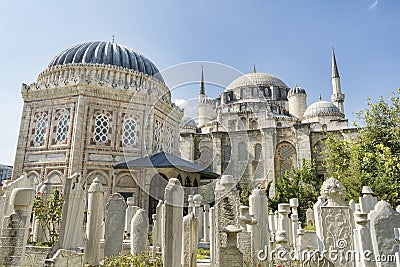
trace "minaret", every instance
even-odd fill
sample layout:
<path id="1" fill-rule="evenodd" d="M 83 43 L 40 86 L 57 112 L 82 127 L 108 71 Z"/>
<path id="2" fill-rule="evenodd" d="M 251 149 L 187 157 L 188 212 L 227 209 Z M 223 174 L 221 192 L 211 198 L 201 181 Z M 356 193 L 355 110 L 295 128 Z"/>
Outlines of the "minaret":
<path id="1" fill-rule="evenodd" d="M 198 120 L 198 127 L 202 126 L 210 121 L 215 118 L 216 114 L 216 112 L 214 102 L 211 98 L 210 100 L 205 93 L 204 74 L 203 68 L 202 68 L 200 85 L 199 100 L 197 112 Z"/>
<path id="2" fill-rule="evenodd" d="M 341 113 L 344 113 L 344 103 L 345 95 L 342 93 L 339 73 L 336 61 L 334 50 L 333 46 L 332 49 L 332 84 L 333 94 L 331 97 L 332 102 L 338 107 Z"/>

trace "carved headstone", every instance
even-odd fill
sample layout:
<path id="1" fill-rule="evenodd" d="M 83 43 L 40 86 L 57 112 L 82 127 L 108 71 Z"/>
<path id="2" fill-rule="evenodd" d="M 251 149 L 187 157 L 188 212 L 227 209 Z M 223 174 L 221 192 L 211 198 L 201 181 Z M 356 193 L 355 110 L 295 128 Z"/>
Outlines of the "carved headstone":
<path id="1" fill-rule="evenodd" d="M 369 230 L 367 227 L 368 221 L 367 217 L 368 213 L 362 213 L 358 210 L 354 215 L 356 225 L 356 229 L 354 230 L 355 246 L 355 250 L 359 252 L 361 257 L 359 261 L 363 267 L 374 267 L 375 265 L 373 261 L 374 258 L 372 253 L 373 249 L 372 248 L 372 244 Z"/>
<path id="2" fill-rule="evenodd" d="M 100 248 L 101 230 L 101 226 L 103 219 L 104 213 L 104 209 L 103 205 L 98 203 L 104 203 L 104 194 L 102 185 L 99 179 L 96 177 L 90 186 L 88 190 L 88 212 L 86 232 L 85 251 L 85 255 L 84 259 L 85 263 L 91 266 L 96 266 L 100 260 Z"/>
<path id="3" fill-rule="evenodd" d="M 193 210 L 195 216 L 197 220 L 198 234 L 198 240 L 199 242 L 202 238 L 203 240 L 203 207 L 201 207 L 202 197 L 200 194 L 197 194 L 193 196 L 193 201 L 194 205 Z"/>
<path id="4" fill-rule="evenodd" d="M 108 200 L 106 204 L 105 217 L 105 237 L 104 252 L 104 256 L 107 257 L 118 255 L 122 250 L 122 245 L 123 241 L 126 210 L 127 206 L 123 197 L 119 194 L 115 192 Z"/>
<path id="5" fill-rule="evenodd" d="M 395 253 L 398 252 L 398 245 L 393 237 L 393 229 L 399 227 L 400 223 L 400 213 L 396 212 L 387 202 L 383 201 L 379 201 L 375 206 L 374 210 L 371 211 L 368 215 L 370 222 L 370 227 L 372 243 L 373 248 L 375 257 L 383 258 L 394 257 Z M 393 262 L 382 262 L 377 262 L 377 266 L 388 267 L 393 266 Z"/>
<path id="6" fill-rule="evenodd" d="M 203 238 L 205 242 L 210 242 L 210 226 L 209 215 L 210 205 L 206 204 L 204 205 L 203 220 Z"/>
<path id="7" fill-rule="evenodd" d="M 309 208 L 306 211 L 306 225 L 310 227 L 314 227 L 315 225 L 314 213 L 313 209 Z"/>
<path id="8" fill-rule="evenodd" d="M 178 179 L 174 178 L 170 178 L 165 189 L 165 193 L 164 198 L 165 202 L 164 206 L 163 241 L 163 267 L 173 267 L 180 266 L 181 262 L 182 248 L 183 222 L 182 218 L 183 218 L 184 191 Z"/>
<path id="9" fill-rule="evenodd" d="M 346 252 L 354 250 L 353 229 L 354 222 L 353 221 L 353 213 L 348 204 L 345 202 L 346 190 L 342 184 L 337 180 L 333 178 L 330 178 L 324 182 L 321 188 L 321 196 L 327 200 L 321 207 L 321 226 L 319 234 L 320 235 L 324 251 L 337 251 L 341 255 L 346 255 Z M 355 262 L 351 260 L 343 262 L 341 257 L 337 257 L 332 263 L 345 267 L 355 266 Z"/>
<path id="10" fill-rule="evenodd" d="M 241 251 L 239 250 L 237 242 L 237 234 L 242 230 L 236 226 L 230 225 L 226 227 L 222 230 L 227 234 L 227 237 L 226 246 L 220 248 L 220 255 L 219 266 L 234 267 L 244 267 L 243 260 L 243 255 Z"/>
<path id="11" fill-rule="evenodd" d="M 191 212 L 183 218 L 183 229 L 182 248 L 183 248 L 181 264 L 182 264 L 182 267 L 197 267 L 197 250 L 198 246 L 197 227 L 197 221 L 194 214 Z"/>
<path id="12" fill-rule="evenodd" d="M 10 202 L 13 208 L 13 212 L 9 216 L 5 216 L 3 223 L 3 228 L 1 233 L 0 248 L 0 266 L 24 266 L 25 251 L 28 238 L 28 231 L 32 207 L 34 199 L 35 191 L 30 188 L 17 188 L 12 191 L 10 198 Z"/>
<path id="13" fill-rule="evenodd" d="M 149 227 L 148 216 L 145 210 L 143 209 L 139 209 L 136 213 L 132 219 L 131 224 L 131 231 L 130 229 L 131 235 L 130 239 L 131 241 L 131 254 L 140 254 L 140 253 L 148 251 L 148 231 Z"/>

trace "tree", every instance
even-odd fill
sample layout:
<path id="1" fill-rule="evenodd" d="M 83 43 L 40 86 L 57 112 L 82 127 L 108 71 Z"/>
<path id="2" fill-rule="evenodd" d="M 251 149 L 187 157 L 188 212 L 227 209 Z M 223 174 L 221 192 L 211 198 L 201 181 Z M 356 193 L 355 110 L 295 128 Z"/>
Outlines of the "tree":
<path id="1" fill-rule="evenodd" d="M 269 197 L 267 189 L 267 195 L 269 202 L 269 208 L 274 211 L 277 210 L 279 203 L 289 203 L 290 198 L 298 198 L 299 202 L 299 206 L 298 210 L 299 214 L 299 221 L 306 222 L 306 210 L 311 207 L 316 202 L 319 195 L 319 191 L 323 181 L 319 178 L 318 174 L 317 167 L 314 161 L 310 161 L 303 159 L 301 169 L 292 168 L 290 172 L 286 172 L 275 184 L 275 196 Z"/>
<path id="2" fill-rule="evenodd" d="M 388 202 L 394 207 L 400 204 L 399 192 L 400 190 L 400 105 L 399 101 L 400 89 L 396 93 L 392 93 L 388 103 L 381 96 L 376 104 L 369 99 L 367 108 L 356 113 L 362 125 L 356 125 L 359 132 L 358 136 L 349 140 L 344 140 L 336 136 L 331 136 L 325 141 L 324 161 L 329 175 L 341 181 L 347 189 L 348 194 L 347 199 L 358 199 L 363 185 L 369 185 L 380 200 L 384 200 Z"/>
<path id="3" fill-rule="evenodd" d="M 62 213 L 63 202 L 63 198 L 59 191 L 54 190 L 46 202 L 43 200 L 40 194 L 36 195 L 33 206 L 33 212 L 35 216 L 39 221 L 39 226 L 43 231 L 45 235 L 46 242 L 42 245 L 54 246 L 58 239 Z"/>

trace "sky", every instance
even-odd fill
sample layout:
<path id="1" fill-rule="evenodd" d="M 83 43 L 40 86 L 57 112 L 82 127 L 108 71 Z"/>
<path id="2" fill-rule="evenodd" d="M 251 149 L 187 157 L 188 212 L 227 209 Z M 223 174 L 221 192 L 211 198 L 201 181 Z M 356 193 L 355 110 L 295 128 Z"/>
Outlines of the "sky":
<path id="1" fill-rule="evenodd" d="M 283 1 L 256 0 L 242 1 L 223 0 L 183 1 L 172 0 L 164 1 L 124 1 L 116 0 L 110 1 L 92 0 L 46 1 L 41 0 L 9 1 L 0 1 L 0 35 L 3 40 L 0 44 L 0 87 L 1 96 L 0 113 L 0 163 L 13 165 L 23 102 L 20 94 L 21 84 L 34 82 L 38 75 L 59 52 L 73 45 L 88 41 L 99 40 L 111 41 L 114 34 L 116 42 L 132 48 L 152 60 L 161 71 L 186 62 L 199 61 L 214 62 L 225 65 L 241 73 L 251 73 L 255 64 L 258 72 L 266 72 L 278 77 L 291 87 L 297 84 L 306 89 L 308 105 L 317 101 L 320 94 L 324 100 L 331 100 L 331 47 L 334 46 L 342 84 L 342 90 L 345 95 L 345 113 L 350 122 L 356 120 L 353 112 L 366 107 L 368 95 L 374 102 L 380 96 L 387 97 L 400 86 L 400 21 L 398 17 L 400 1 L 391 0 Z M 173 99 L 180 103 L 185 99 L 196 99 L 199 89 L 199 84 L 190 84 L 172 91 Z M 206 85 L 206 92 L 212 97 L 218 96 L 224 89 L 217 86 Z M 211 70 L 204 66 L 205 78 L 212 76 Z"/>

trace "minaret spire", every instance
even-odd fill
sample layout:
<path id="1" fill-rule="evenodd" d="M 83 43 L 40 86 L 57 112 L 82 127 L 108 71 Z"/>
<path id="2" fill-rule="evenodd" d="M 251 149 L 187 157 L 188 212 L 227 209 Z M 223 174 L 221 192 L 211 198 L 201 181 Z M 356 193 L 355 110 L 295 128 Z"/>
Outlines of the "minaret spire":
<path id="1" fill-rule="evenodd" d="M 338 69 L 337 65 L 334 51 L 334 47 L 332 45 L 332 78 L 336 78 L 336 77 L 340 78 Z"/>
<path id="2" fill-rule="evenodd" d="M 205 91 L 204 80 L 204 76 L 203 65 L 202 68 L 201 75 L 200 90 L 200 95 L 205 95 Z"/>
<path id="3" fill-rule="evenodd" d="M 344 102 L 345 96 L 342 92 L 341 89 L 341 85 L 339 73 L 338 69 L 335 54 L 333 46 L 332 49 L 332 85 L 333 93 L 331 98 L 333 103 L 338 107 L 341 113 L 344 113 Z"/>

